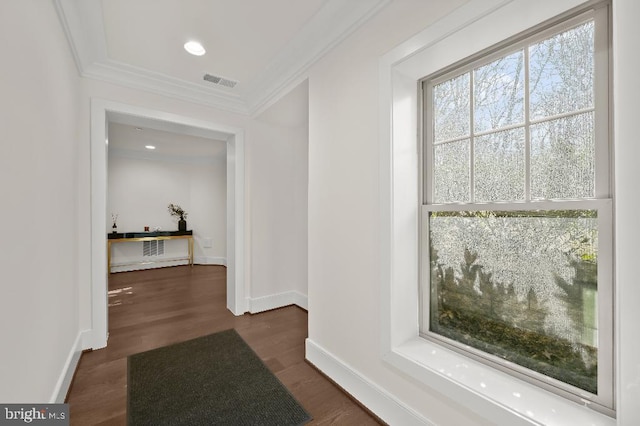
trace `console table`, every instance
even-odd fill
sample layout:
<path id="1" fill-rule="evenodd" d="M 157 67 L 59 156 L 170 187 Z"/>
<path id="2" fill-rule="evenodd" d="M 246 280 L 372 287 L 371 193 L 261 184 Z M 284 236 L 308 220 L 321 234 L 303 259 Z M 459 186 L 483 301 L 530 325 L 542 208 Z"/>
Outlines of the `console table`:
<path id="1" fill-rule="evenodd" d="M 139 242 L 159 240 L 188 239 L 188 257 L 181 259 L 171 259 L 165 261 L 188 260 L 190 266 L 193 266 L 194 243 L 193 240 L 193 231 L 165 231 L 143 232 L 107 233 L 107 264 L 109 273 L 111 273 L 111 247 L 113 243 L 130 242 Z M 137 262 L 131 264 L 142 264 L 162 262 L 162 260 L 158 261 L 146 262 Z"/>

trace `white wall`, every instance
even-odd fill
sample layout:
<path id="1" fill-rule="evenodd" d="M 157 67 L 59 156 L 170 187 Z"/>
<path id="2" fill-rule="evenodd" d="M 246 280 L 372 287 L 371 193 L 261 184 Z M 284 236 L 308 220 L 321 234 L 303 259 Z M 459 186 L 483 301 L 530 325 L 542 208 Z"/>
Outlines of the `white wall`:
<path id="1" fill-rule="evenodd" d="M 194 230 L 194 254 L 196 262 L 202 264 L 226 264 L 227 247 L 226 220 L 226 205 L 227 177 L 226 158 L 208 165 L 195 165 L 190 168 L 190 200 L 187 220 L 188 228 Z M 205 239 L 210 239 L 212 247 L 205 247 Z"/>
<path id="2" fill-rule="evenodd" d="M 195 160 L 146 159 L 124 152 L 110 149 L 108 163 L 108 198 L 107 217 L 110 221 L 112 211 L 118 214 L 117 226 L 119 232 L 143 231 L 146 225 L 152 230 L 159 226 L 162 230 L 177 230 L 177 222 L 168 212 L 167 207 L 169 203 L 179 204 L 187 213 L 187 227 L 194 232 L 194 262 L 201 264 L 225 264 L 226 252 L 226 159 L 222 153 L 222 158 L 204 163 Z M 113 244 L 112 249 L 112 259 L 113 271 L 121 271 L 165 266 L 172 263 L 161 263 L 142 265 L 116 266 L 143 260 L 141 242 Z M 165 261 L 174 258 L 184 258 L 187 251 L 187 240 L 174 240 L 164 242 L 165 254 L 157 259 Z M 203 247 L 206 238 L 211 239 L 212 247 Z M 108 223 L 105 232 L 112 232 L 111 223 Z M 113 135 L 109 139 L 113 143 Z"/>
<path id="3" fill-rule="evenodd" d="M 0 221 L 3 225 L 2 246 L 0 253 L 0 343 L 0 402 L 49 402 L 58 399 L 66 367 L 72 363 L 79 338 L 78 311 L 78 213 L 77 178 L 79 137 L 77 124 L 80 106 L 79 78 L 64 35 L 58 22 L 52 2 L 42 1 L 7 0 L 0 3 L 0 55 L 3 59 L 0 74 L 0 198 L 2 202 Z"/>
<path id="4" fill-rule="evenodd" d="M 271 124 L 282 130 L 277 143 L 282 145 L 282 159 L 288 163 L 288 171 L 286 175 L 281 175 L 279 185 L 282 191 L 293 195 L 285 204 L 281 204 L 281 213 L 286 215 L 283 219 L 289 221 L 293 232 L 287 236 L 288 241 L 281 240 L 277 234 L 263 239 L 252 241 L 256 260 L 263 263 L 263 269 L 269 269 L 273 277 L 263 277 L 280 282 L 282 291 L 278 298 L 284 301 L 289 300 L 306 309 L 307 305 L 308 245 L 308 141 L 308 83 L 306 80 L 300 83 L 274 105 L 256 117 L 258 121 Z M 284 244 L 295 247 L 295 254 L 279 265 L 269 265 L 264 253 L 272 250 L 272 244 Z M 266 294 L 252 304 L 258 311 L 270 306 L 272 297 Z M 266 162 L 256 166 L 268 174 L 277 176 L 280 172 Z M 276 207 L 265 204 L 255 210 L 272 209 Z M 292 287 L 293 291 L 285 290 Z"/>
<path id="5" fill-rule="evenodd" d="M 379 59 L 402 41 L 425 28 L 447 8 L 452 10 L 464 2 L 423 2 L 406 0 L 394 2 L 312 68 L 309 79 L 310 103 L 309 156 L 309 338 L 307 344 L 307 357 L 319 362 L 326 373 L 385 419 L 393 424 L 481 425 L 494 423 L 472 412 L 464 400 L 449 397 L 390 366 L 381 359 L 381 305 L 389 301 L 381 299 L 379 284 L 381 238 L 379 228 L 380 206 L 378 134 L 379 120 L 388 118 L 378 116 L 378 81 Z M 618 425 L 639 424 L 640 345 L 637 338 L 637 302 L 640 298 L 634 265 L 638 234 L 635 217 L 637 210 L 638 157 L 637 129 L 634 123 L 640 91 L 637 78 L 638 60 L 635 52 L 640 34 L 636 21 L 640 13 L 636 0 L 614 0 L 616 115 L 617 274 L 620 335 L 617 348 L 620 357 L 618 390 L 621 394 Z M 402 268 L 402 259 L 395 259 L 395 266 Z"/>
<path id="6" fill-rule="evenodd" d="M 637 259 L 637 248 L 640 235 L 638 224 L 638 213 L 640 209 L 638 194 L 640 147 L 638 143 L 638 99 L 640 99 L 640 83 L 637 72 L 640 68 L 640 61 L 638 54 L 640 3 L 636 0 L 614 0 L 613 5 L 614 84 L 615 182 L 616 201 L 615 205 L 616 247 L 616 289 L 618 293 L 616 299 L 618 332 L 616 348 L 619 373 L 617 390 L 619 394 L 618 425 L 631 425 L 640 424 L 640 344 L 638 328 L 640 321 L 640 312 L 637 305 L 640 300 L 640 288 L 638 284 Z"/>
<path id="7" fill-rule="evenodd" d="M 385 364 L 380 357 L 380 304 L 379 267 L 380 233 L 378 227 L 379 208 L 378 129 L 378 60 L 386 52 L 463 2 L 446 2 L 399 1 L 392 3 L 312 68 L 309 80 L 309 341 L 318 351 L 340 361 L 345 370 L 325 371 L 349 390 L 355 391 L 348 379 L 355 377 L 368 381 L 411 409 L 426 416 L 436 424 L 453 425 L 487 424 L 459 401 L 443 398 Z M 366 404 L 373 403 L 361 393 L 356 396 Z"/>
<path id="8" fill-rule="evenodd" d="M 250 280 L 252 284 L 251 296 L 252 300 L 251 311 L 256 312 L 270 309 L 273 305 L 297 303 L 297 292 L 306 298 L 306 286 L 305 253 L 299 249 L 305 237 L 298 234 L 300 221 L 305 221 L 306 205 L 306 198 L 301 197 L 299 185 L 306 174 L 306 167 L 301 170 L 299 166 L 303 148 L 298 147 L 307 141 L 299 138 L 299 133 L 292 130 L 272 128 L 263 130 L 260 135 L 261 141 L 247 147 L 249 179 L 252 183 L 249 189 L 251 222 L 250 251 L 251 271 Z M 298 303 L 305 308 L 306 301 Z"/>
<path id="9" fill-rule="evenodd" d="M 308 122 L 303 126 L 292 131 L 296 132 L 294 138 L 294 203 L 297 210 L 295 214 L 295 227 L 296 249 L 297 256 L 296 265 L 296 272 L 294 280 L 296 284 L 296 291 L 306 297 L 307 293 L 308 265 L 308 172 L 309 157 L 308 154 L 309 149 L 308 136 Z"/>

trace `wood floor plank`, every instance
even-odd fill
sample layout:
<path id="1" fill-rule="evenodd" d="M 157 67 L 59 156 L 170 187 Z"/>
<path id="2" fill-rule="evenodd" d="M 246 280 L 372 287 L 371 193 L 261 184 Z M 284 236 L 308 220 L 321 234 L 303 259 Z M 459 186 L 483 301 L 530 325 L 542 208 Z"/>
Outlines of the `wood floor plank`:
<path id="1" fill-rule="evenodd" d="M 304 360 L 304 341 L 307 336 L 307 313 L 298 307 L 292 306 L 254 315 L 235 316 L 226 309 L 226 271 L 225 267 L 197 265 L 193 267 L 183 266 L 113 274 L 109 278 L 109 340 L 107 348 L 83 353 L 68 397 L 71 425 L 85 426 L 90 425 L 111 426 L 126 424 L 126 391 L 127 357 L 136 353 L 234 328 L 312 416 L 311 425 L 376 425 L 381 423 Z"/>

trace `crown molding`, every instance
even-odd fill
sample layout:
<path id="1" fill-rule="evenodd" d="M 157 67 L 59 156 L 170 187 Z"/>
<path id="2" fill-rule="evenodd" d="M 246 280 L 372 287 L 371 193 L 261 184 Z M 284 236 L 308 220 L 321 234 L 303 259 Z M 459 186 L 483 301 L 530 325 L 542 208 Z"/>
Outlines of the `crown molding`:
<path id="1" fill-rule="evenodd" d="M 323 6 L 307 23 L 285 46 L 271 62 L 257 80 L 253 81 L 249 86 L 247 98 L 250 114 L 256 115 L 262 112 L 306 78 L 306 73 L 310 67 L 328 52 L 344 40 L 388 4 L 392 0 L 328 0 Z"/>
<path id="2" fill-rule="evenodd" d="M 84 68 L 83 77 L 91 78 L 163 95 L 182 100 L 218 108 L 228 111 L 248 115 L 246 103 L 240 96 L 227 93 L 220 89 L 203 87 L 197 84 L 175 78 L 159 73 L 108 59 L 101 62 L 92 63 Z"/>
<path id="3" fill-rule="evenodd" d="M 78 1 L 74 0 L 53 0 L 57 14 L 68 41 L 77 67 L 80 75 L 84 76 L 85 70 L 90 64 L 107 60 L 107 49 L 103 21 L 103 14 L 101 4 L 99 0 Z"/>
<path id="4" fill-rule="evenodd" d="M 101 4 L 100 0 L 52 0 L 54 4 L 80 75 L 86 77 L 159 94 L 182 100 L 214 107 L 239 114 L 255 116 L 273 104 L 304 79 L 310 66 L 352 33 L 392 0 L 327 0 L 321 8 L 272 60 L 256 80 L 249 83 L 249 88 L 244 96 L 227 92 L 223 89 L 205 87 L 149 70 L 112 60 L 108 56 Z"/>

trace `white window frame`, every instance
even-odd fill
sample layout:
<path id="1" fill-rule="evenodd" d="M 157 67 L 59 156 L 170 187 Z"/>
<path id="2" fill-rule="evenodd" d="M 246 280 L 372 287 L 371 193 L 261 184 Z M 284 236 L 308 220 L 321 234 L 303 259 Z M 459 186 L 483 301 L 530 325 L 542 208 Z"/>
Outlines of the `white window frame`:
<path id="1" fill-rule="evenodd" d="M 417 133 L 420 101 L 417 88 L 420 79 L 550 19 L 569 13 L 573 9 L 594 4 L 593 0 L 540 0 L 534 3 L 529 0 L 471 0 L 382 56 L 379 63 L 379 95 L 380 241 L 380 348 L 383 361 L 410 382 L 420 384 L 435 401 L 459 401 L 467 409 L 494 424 L 526 425 L 555 424 L 588 424 L 602 426 L 612 426 L 617 424 L 615 419 L 587 408 L 587 403 L 575 403 L 441 347 L 420 337 L 418 326 L 418 234 L 420 195 L 418 171 L 418 147 L 420 143 Z M 446 405 L 425 402 L 424 407 L 418 411 L 405 406 L 419 419 L 418 424 L 430 424 L 429 412 L 447 413 Z M 628 307 L 615 317 L 631 324 L 640 322 L 640 313 L 629 300 L 621 300 L 616 291 L 617 304 Z M 630 363 L 638 345 L 629 341 L 617 341 L 616 349 L 621 351 L 628 370 L 634 369 Z M 616 378 L 618 385 L 616 401 L 625 401 L 620 390 L 622 386 L 634 386 L 635 377 L 621 376 L 617 367 Z M 638 409 L 633 403 L 618 407 L 617 415 L 629 419 L 637 415 Z"/>
<path id="2" fill-rule="evenodd" d="M 610 416 L 615 416 L 614 398 L 613 307 L 613 226 L 610 152 L 612 148 L 609 127 L 609 72 L 610 62 L 608 53 L 609 37 L 609 15 L 607 7 L 598 7 L 559 21 L 543 24 L 543 28 L 537 28 L 485 50 L 471 58 L 422 80 L 423 128 L 423 152 L 420 165 L 423 200 L 420 218 L 421 247 L 420 300 L 420 336 L 457 351 L 522 379 L 577 402 L 588 401 L 593 408 Z M 596 210 L 598 215 L 599 244 L 598 253 L 598 394 L 595 395 L 560 381 L 451 340 L 430 331 L 430 299 L 431 295 L 429 265 L 429 216 L 431 212 L 450 211 L 579 210 L 578 209 Z M 593 19 L 595 48 L 594 63 L 594 107 L 590 109 L 594 112 L 595 172 L 596 178 L 593 198 L 572 200 L 530 200 L 529 181 L 525 178 L 525 199 L 521 201 L 480 203 L 473 200 L 474 188 L 473 161 L 474 122 L 470 123 L 469 181 L 471 201 L 455 203 L 434 203 L 432 198 L 433 180 L 433 150 L 436 144 L 433 140 L 432 91 L 434 86 L 463 74 L 472 73 L 474 69 L 521 50 L 525 51 L 524 62 L 528 63 L 528 46 L 580 25 Z M 535 124 L 528 118 L 528 71 L 525 66 L 524 123 L 518 126 L 525 129 L 525 146 L 529 145 L 529 126 Z M 531 153 L 525 148 L 525 176 L 530 177 L 529 161 Z M 548 117 L 535 122 L 549 121 L 558 117 Z M 469 91 L 473 93 L 473 82 L 471 78 Z M 471 109 L 474 100 L 470 94 Z"/>

